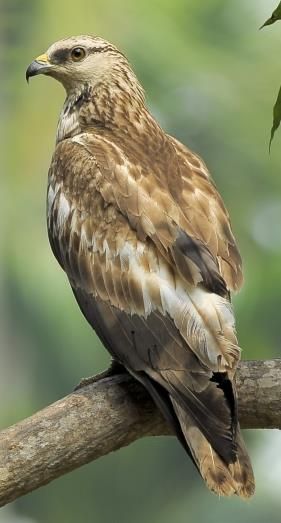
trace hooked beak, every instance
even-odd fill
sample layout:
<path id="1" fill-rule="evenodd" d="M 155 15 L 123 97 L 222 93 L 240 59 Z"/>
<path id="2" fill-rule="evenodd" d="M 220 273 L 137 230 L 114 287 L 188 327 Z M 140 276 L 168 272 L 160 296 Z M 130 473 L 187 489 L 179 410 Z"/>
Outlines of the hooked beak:
<path id="1" fill-rule="evenodd" d="M 28 66 L 28 67 L 26 71 L 26 78 L 27 82 L 29 82 L 29 78 L 40 74 L 47 74 L 52 66 L 49 61 L 47 54 L 43 54 L 39 56 Z"/>

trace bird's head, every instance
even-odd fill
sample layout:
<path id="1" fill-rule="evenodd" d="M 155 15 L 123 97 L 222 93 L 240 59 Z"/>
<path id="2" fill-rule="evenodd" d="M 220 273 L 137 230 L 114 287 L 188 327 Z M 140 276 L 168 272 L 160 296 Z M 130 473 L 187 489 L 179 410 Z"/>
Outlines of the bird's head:
<path id="1" fill-rule="evenodd" d="M 26 79 L 36 75 L 43 74 L 51 76 L 61 82 L 68 93 L 86 84 L 94 87 L 100 83 L 109 83 L 121 77 L 127 82 L 137 82 L 136 78 L 130 67 L 126 57 L 114 46 L 101 38 L 84 35 L 64 39 L 56 42 L 50 46 L 46 53 L 39 56 L 28 66 L 26 73 Z"/>

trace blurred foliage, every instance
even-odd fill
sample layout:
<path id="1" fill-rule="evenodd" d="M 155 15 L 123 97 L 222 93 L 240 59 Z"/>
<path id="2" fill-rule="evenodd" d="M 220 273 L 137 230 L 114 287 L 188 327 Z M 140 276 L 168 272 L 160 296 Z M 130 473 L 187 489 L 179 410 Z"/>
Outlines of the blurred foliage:
<path id="1" fill-rule="evenodd" d="M 107 365 L 108 356 L 78 310 L 65 277 L 51 254 L 46 234 L 45 215 L 46 175 L 54 145 L 56 119 L 63 102 L 63 91 L 57 83 L 41 76 L 27 88 L 25 81 L 25 69 L 34 57 L 41 53 L 54 41 L 65 36 L 84 33 L 98 34 L 113 42 L 127 54 L 147 92 L 148 104 L 165 129 L 203 156 L 229 209 L 244 261 L 246 282 L 241 293 L 234 299 L 239 337 L 246 358 L 269 358 L 281 355 L 280 314 L 281 194 L 280 157 L 277 151 L 268 158 L 266 133 L 272 100 L 272 87 L 278 79 L 276 50 L 281 35 L 273 30 L 261 36 L 258 30 L 261 21 L 276 4 L 276 0 L 210 0 L 206 3 L 195 0 L 115 0 L 78 0 L 0 0 L 1 49 L 1 129 L 2 163 L 0 201 L 1 216 L 0 225 L 0 422 L 2 427 L 15 422 L 70 391 L 82 376 L 91 375 Z M 279 449 L 281 436 L 272 432 L 252 433 L 248 442 L 257 475 L 257 493 L 253 501 L 219 500 L 207 491 L 190 462 L 174 438 L 147 439 L 80 469 L 21 499 L 0 513 L 0 523 L 38 522 L 43 523 L 110 522 L 159 523 L 195 521 L 221 521 L 251 523 L 280 522 L 280 498 L 281 466 Z"/>
<path id="2" fill-rule="evenodd" d="M 269 152 L 271 149 L 271 147 L 274 136 L 277 129 L 279 128 L 281 120 L 281 89 L 280 87 L 278 94 L 273 110 L 273 124 L 271 130 L 270 140 L 269 145 Z"/>
<path id="3" fill-rule="evenodd" d="M 271 149 L 271 147 L 274 136 L 277 129 L 279 128 L 281 120 L 281 88 L 280 88 L 273 110 L 273 124 L 271 130 L 270 140 L 269 145 L 269 152 Z M 273 12 L 270 18 L 266 20 L 264 24 L 261 27 L 261 29 L 266 26 L 271 25 L 276 22 L 276 21 L 281 20 L 281 1 Z"/>
<path id="4" fill-rule="evenodd" d="M 266 26 L 271 25 L 276 22 L 276 21 L 281 20 L 281 2 L 280 2 L 277 7 L 273 12 L 270 18 L 265 21 L 263 25 L 262 25 L 260 29 L 261 29 Z"/>

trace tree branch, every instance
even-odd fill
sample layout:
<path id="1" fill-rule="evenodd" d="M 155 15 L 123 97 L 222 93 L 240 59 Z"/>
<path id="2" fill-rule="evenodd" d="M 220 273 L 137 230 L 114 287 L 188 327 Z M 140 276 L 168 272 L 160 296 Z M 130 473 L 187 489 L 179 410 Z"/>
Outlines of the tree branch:
<path id="1" fill-rule="evenodd" d="M 162 417 L 143 387 L 126 374 L 100 380 L 69 395 L 25 420 L 0 432 L 0 507 L 68 472 L 102 456 L 127 445 L 142 437 L 171 434 Z M 252 361 L 242 362 L 237 373 L 237 383 L 239 398 L 239 418 L 243 428 L 281 428 L 281 359 L 270 361 Z"/>

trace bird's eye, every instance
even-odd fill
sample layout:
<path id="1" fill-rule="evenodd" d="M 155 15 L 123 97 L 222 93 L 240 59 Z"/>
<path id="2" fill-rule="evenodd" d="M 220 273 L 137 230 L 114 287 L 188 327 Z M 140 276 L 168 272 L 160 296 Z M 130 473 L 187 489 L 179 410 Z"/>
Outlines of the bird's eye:
<path id="1" fill-rule="evenodd" d="M 77 62 L 82 60 L 85 58 L 86 54 L 85 50 L 83 48 L 79 47 L 76 47 L 72 49 L 71 54 L 71 58 L 72 60 Z"/>

